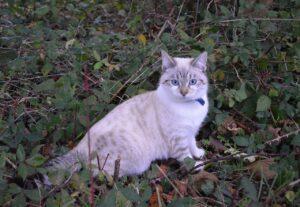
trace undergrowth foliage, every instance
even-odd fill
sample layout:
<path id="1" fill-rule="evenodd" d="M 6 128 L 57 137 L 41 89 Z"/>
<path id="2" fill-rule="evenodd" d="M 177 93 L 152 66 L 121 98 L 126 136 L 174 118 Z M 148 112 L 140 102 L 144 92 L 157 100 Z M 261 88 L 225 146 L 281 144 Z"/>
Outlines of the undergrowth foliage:
<path id="1" fill-rule="evenodd" d="M 295 206 L 300 203 L 299 178 L 299 157 L 300 137 L 299 133 L 300 111 L 300 41 L 299 0 L 285 0 L 171 1 L 100 1 L 59 0 L 35 1 L 8 0 L 0 2 L 0 190 L 0 206 L 195 206 Z M 140 176 L 125 177 L 116 181 L 101 174 L 91 182 L 88 168 L 74 174 L 67 182 L 48 190 L 34 181 L 39 173 L 45 173 L 43 165 L 47 160 L 63 154 L 76 145 L 86 132 L 88 127 L 105 115 L 118 104 L 135 95 L 156 88 L 160 69 L 160 48 L 167 50 L 174 56 L 196 56 L 203 50 L 209 53 L 210 113 L 198 137 L 199 144 L 208 151 L 205 172 L 192 174 L 193 160 L 186 160 L 183 167 L 171 161 L 154 163 L 149 170 Z M 64 180 L 62 173 L 57 172 L 55 180 Z"/>

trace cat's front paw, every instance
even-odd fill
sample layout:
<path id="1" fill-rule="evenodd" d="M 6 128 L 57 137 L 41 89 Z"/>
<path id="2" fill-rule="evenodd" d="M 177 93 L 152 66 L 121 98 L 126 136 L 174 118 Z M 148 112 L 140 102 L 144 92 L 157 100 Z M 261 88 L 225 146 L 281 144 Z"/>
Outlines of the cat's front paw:
<path id="1" fill-rule="evenodd" d="M 204 157 L 205 153 L 205 150 L 203 149 L 197 148 L 194 150 L 193 157 L 195 157 L 197 159 L 202 159 L 200 158 Z"/>
<path id="2" fill-rule="evenodd" d="M 205 162 L 203 161 L 196 161 L 195 166 L 194 164 L 195 167 L 198 166 L 195 170 L 196 171 L 203 171 L 205 166 L 203 163 Z"/>

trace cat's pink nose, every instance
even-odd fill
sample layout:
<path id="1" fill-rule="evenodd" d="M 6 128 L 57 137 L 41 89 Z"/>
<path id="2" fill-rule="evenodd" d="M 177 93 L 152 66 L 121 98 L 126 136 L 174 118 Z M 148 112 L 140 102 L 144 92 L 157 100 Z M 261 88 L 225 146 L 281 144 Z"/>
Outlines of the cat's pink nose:
<path id="1" fill-rule="evenodd" d="M 186 95 L 188 92 L 188 88 L 186 87 L 182 87 L 181 89 L 180 87 L 180 93 L 183 95 L 181 96 L 186 96 Z"/>

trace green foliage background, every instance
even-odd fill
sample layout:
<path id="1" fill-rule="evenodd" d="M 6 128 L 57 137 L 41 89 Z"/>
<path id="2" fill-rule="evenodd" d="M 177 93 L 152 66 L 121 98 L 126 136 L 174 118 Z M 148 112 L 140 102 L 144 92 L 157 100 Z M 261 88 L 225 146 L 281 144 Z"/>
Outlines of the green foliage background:
<path id="1" fill-rule="evenodd" d="M 284 0 L 170 1 L 100 1 L 55 0 L 39 1 L 8 0 L 0 3 L 0 206 L 86 206 L 93 205 L 89 199 L 89 178 L 86 170 L 75 176 L 75 181 L 51 193 L 46 189 L 38 189 L 34 181 L 36 174 L 44 172 L 43 164 L 51 157 L 61 155 L 77 144 L 89 127 L 121 102 L 137 94 L 156 88 L 160 67 L 160 48 L 164 49 L 174 56 L 195 56 L 205 50 L 209 53 L 210 113 L 199 135 L 199 142 L 208 152 L 207 158 L 221 157 L 238 152 L 260 154 L 259 160 L 273 157 L 270 168 L 277 176 L 256 176 L 248 162 L 242 159 L 233 159 L 210 164 L 206 170 L 218 177 L 218 182 L 215 187 L 208 179 L 194 195 L 190 190 L 182 199 L 175 196 L 170 200 L 163 199 L 162 206 L 190 206 L 194 203 L 205 206 L 225 205 L 230 206 L 279 206 L 283 205 L 296 206 L 299 201 L 299 155 L 300 137 L 299 133 L 300 111 L 300 44 L 299 40 L 300 28 L 300 0 Z M 123 178 L 112 187 L 108 187 L 106 178 L 96 179 L 95 204 L 105 206 L 152 206 L 150 196 L 155 193 L 154 182 L 155 166 L 141 177 Z M 164 177 L 158 180 L 163 189 L 162 194 L 169 194 L 173 189 Z M 180 179 L 177 174 L 170 173 L 170 180 Z M 272 142 L 276 137 L 278 142 Z"/>

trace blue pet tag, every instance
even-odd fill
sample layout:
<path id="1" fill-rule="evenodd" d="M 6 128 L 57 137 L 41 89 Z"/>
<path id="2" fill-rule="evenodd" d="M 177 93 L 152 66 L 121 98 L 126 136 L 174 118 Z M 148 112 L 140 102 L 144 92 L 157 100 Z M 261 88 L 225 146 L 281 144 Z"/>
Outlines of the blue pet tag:
<path id="1" fill-rule="evenodd" d="M 205 102 L 202 98 L 199 98 L 195 100 L 202 105 L 206 104 L 205 103 Z"/>

